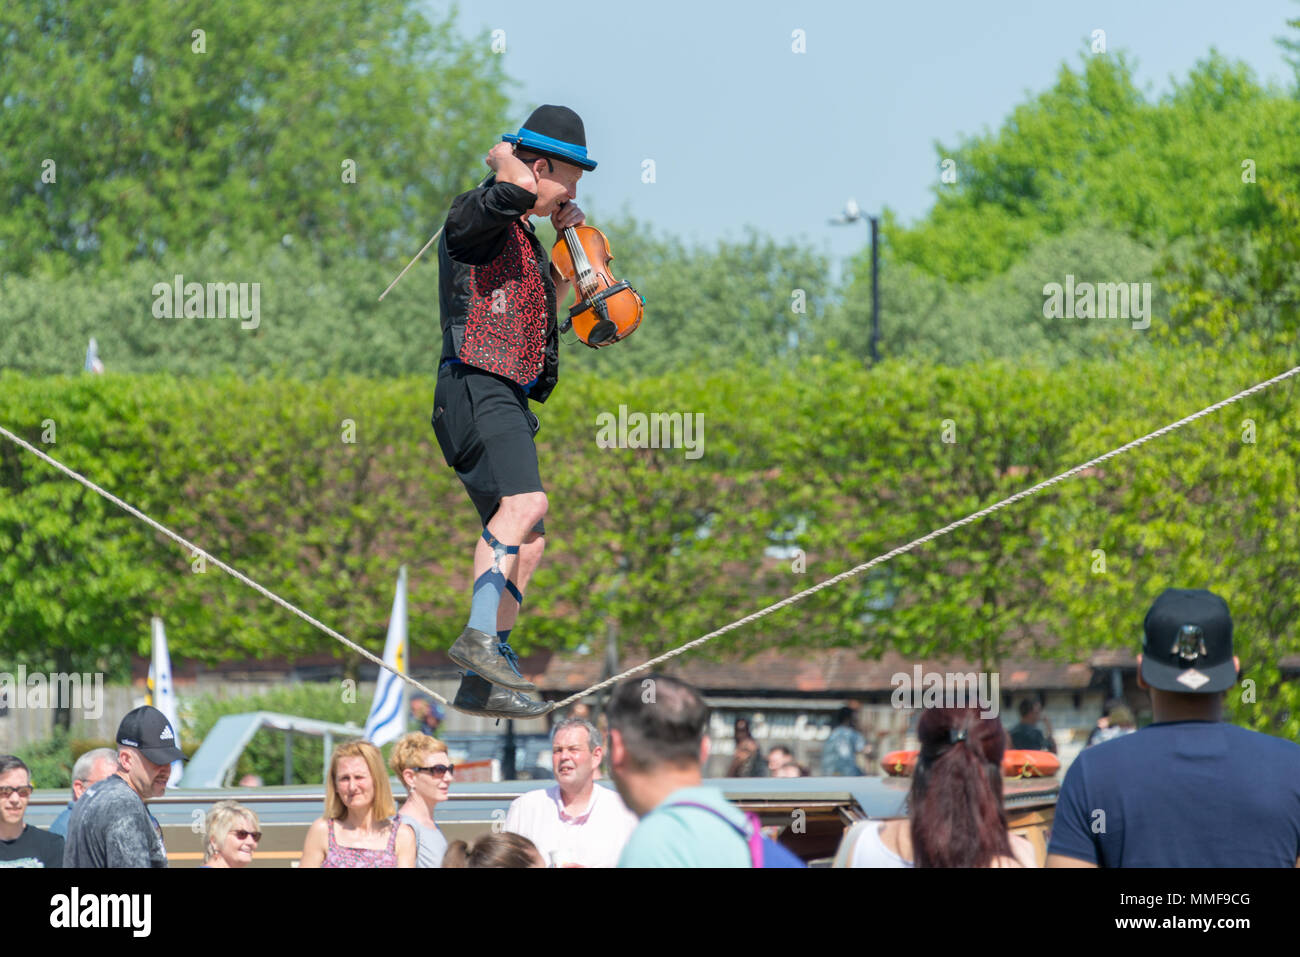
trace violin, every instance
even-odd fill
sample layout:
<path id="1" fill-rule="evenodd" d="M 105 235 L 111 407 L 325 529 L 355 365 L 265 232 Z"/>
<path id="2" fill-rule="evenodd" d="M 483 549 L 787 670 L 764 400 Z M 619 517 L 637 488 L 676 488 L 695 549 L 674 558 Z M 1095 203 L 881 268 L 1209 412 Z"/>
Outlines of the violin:
<path id="1" fill-rule="evenodd" d="M 577 301 L 560 327 L 560 333 L 572 327 L 580 340 L 591 348 L 599 348 L 622 340 L 636 330 L 643 316 L 644 299 L 625 281 L 618 281 L 609 270 L 609 263 L 613 258 L 606 235 L 594 227 L 583 225 L 564 229 L 552 250 L 552 263 L 561 277 L 574 285 Z"/>

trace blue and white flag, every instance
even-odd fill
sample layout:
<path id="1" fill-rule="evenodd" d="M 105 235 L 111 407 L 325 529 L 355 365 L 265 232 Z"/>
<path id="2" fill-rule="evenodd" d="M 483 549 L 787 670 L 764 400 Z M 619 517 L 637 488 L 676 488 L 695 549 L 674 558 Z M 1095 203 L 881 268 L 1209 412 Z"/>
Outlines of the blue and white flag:
<path id="1" fill-rule="evenodd" d="M 408 708 L 407 684 L 387 669 L 380 669 L 374 701 L 366 722 L 364 737 L 377 747 L 399 738 L 405 733 Z M 407 581 L 406 566 L 401 566 L 399 577 L 382 661 L 405 675 L 408 653 L 407 614 Z"/>
<path id="2" fill-rule="evenodd" d="M 179 748 L 181 731 L 170 660 L 163 623 L 159 617 L 153 617 L 152 622 L 152 650 L 148 681 L 149 694 L 147 703 L 161 711 L 171 725 L 177 739 L 174 744 Z M 178 787 L 183 771 L 183 762 L 177 761 L 172 763 L 172 771 L 167 787 Z"/>

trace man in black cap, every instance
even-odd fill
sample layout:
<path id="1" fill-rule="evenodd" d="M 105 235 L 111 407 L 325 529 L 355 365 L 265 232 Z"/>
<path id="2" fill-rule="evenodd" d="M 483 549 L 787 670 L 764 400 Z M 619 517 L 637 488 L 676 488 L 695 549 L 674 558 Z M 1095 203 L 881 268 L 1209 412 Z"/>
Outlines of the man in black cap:
<path id="1" fill-rule="evenodd" d="M 574 201 L 579 177 L 597 165 L 587 157 L 584 126 L 576 113 L 562 106 L 543 105 L 532 113 L 525 125 L 492 148 L 485 161 L 495 174 L 483 185 L 453 200 L 439 244 L 440 304 L 443 339 L 432 424 L 444 459 L 462 481 L 485 528 L 473 556 L 474 580 L 468 624 L 448 653 L 466 671 L 453 705 L 469 714 L 513 718 L 538 717 L 548 706 L 523 694 L 536 688 L 522 676 L 508 640 L 528 582 L 543 556 L 546 504 L 534 441 L 539 422 L 529 408 L 529 399 L 544 403 L 558 381 L 558 304 L 570 290 L 551 266 L 529 218 L 548 215 L 557 231 L 586 222 Z"/>
<path id="2" fill-rule="evenodd" d="M 1205 590 L 1166 589 L 1156 600 L 1145 618 L 1143 650 L 1138 657 L 1138 684 L 1150 692 L 1154 723 L 1136 732 L 1098 744 L 1081 752 L 1068 771 L 1057 802 L 1047 864 L 1051 867 L 1300 867 L 1300 745 L 1222 722 L 1222 693 L 1237 683 L 1240 662 L 1233 654 L 1231 617 L 1225 600 Z"/>
<path id="3" fill-rule="evenodd" d="M 146 808 L 145 801 L 162 795 L 170 777 L 172 762 L 186 758 L 177 745 L 176 733 L 160 710 L 144 705 L 128 713 L 119 724 L 116 741 L 119 746 L 116 772 L 90 787 L 75 804 L 69 820 L 64 857 L 64 867 L 158 868 L 167 867 L 167 857 L 160 826 Z"/>

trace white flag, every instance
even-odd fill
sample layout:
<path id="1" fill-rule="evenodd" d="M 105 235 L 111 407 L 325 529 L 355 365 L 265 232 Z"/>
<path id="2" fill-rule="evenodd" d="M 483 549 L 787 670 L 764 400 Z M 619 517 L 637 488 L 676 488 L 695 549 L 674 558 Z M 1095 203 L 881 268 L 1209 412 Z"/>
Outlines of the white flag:
<path id="1" fill-rule="evenodd" d="M 152 620 L 152 654 L 148 680 L 149 696 L 148 703 L 163 713 L 177 737 L 175 743 L 179 748 L 181 732 L 171 666 L 165 633 L 162 620 L 156 616 Z M 177 761 L 172 763 L 172 773 L 167 787 L 178 787 L 183 771 L 183 762 Z"/>
<path id="2" fill-rule="evenodd" d="M 104 365 L 98 356 L 96 339 L 92 337 L 89 341 L 84 367 L 84 371 L 99 374 L 104 373 Z"/>
<path id="3" fill-rule="evenodd" d="M 380 669 L 374 700 L 365 726 L 364 737 L 377 747 L 399 738 L 405 733 L 408 709 L 407 684 L 386 669 Z M 382 660 L 402 674 L 406 673 L 408 650 L 407 621 L 407 583 L 406 566 L 401 566 Z"/>

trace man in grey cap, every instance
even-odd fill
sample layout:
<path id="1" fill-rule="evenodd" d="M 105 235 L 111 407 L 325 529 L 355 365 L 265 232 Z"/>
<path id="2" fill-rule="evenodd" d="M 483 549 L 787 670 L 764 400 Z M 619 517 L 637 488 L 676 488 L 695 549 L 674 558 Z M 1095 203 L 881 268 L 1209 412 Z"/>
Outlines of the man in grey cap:
<path id="1" fill-rule="evenodd" d="M 69 819 L 64 858 L 64 867 L 115 868 L 167 867 L 167 857 L 160 826 L 147 809 L 145 802 L 163 794 L 171 773 L 171 763 L 186 758 L 177 745 L 176 733 L 160 710 L 145 705 L 128 713 L 120 723 L 116 738 L 118 747 L 116 772 L 89 788 L 76 803 Z"/>
<path id="2" fill-rule="evenodd" d="M 1063 783 L 1056 808 L 1047 861 L 1048 867 L 1300 867 L 1300 745 L 1223 722 L 1222 694 L 1237 683 L 1240 665 L 1233 653 L 1231 618 L 1226 601 L 1206 590 L 1167 589 L 1158 597 L 1145 617 L 1143 651 L 1138 657 L 1138 685 L 1150 691 L 1154 722 L 1142 730 L 1089 747 L 1074 760 Z"/>

